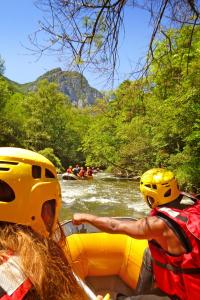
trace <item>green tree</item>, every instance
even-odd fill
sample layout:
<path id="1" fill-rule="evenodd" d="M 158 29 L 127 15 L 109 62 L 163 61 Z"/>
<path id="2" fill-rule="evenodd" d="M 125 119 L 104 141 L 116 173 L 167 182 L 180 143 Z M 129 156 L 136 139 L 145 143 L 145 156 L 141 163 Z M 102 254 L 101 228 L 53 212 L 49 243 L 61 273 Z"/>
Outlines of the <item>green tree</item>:
<path id="1" fill-rule="evenodd" d="M 64 171 L 64 170 L 61 163 L 60 159 L 54 154 L 54 150 L 51 148 L 46 148 L 44 149 L 39 151 L 39 153 L 46 157 L 48 159 L 56 166 L 57 172 L 58 173 L 60 173 Z"/>
<path id="2" fill-rule="evenodd" d="M 40 82 L 35 92 L 30 92 L 24 99 L 25 122 L 24 123 L 25 136 L 24 144 L 29 148 L 37 150 L 42 150 L 46 148 L 54 149 L 54 155 L 61 160 L 61 164 L 65 167 L 70 163 L 79 162 L 79 159 L 84 160 L 83 156 L 80 158 L 81 133 L 84 129 L 83 122 L 81 125 L 81 117 L 76 108 L 73 108 L 67 97 L 62 93 L 58 91 L 58 86 L 53 83 L 49 83 L 45 80 Z"/>
<path id="3" fill-rule="evenodd" d="M 157 49 L 155 52 L 155 59 L 150 70 L 150 76 L 144 80 L 134 81 L 136 82 L 126 81 L 116 90 L 113 100 L 107 103 L 106 101 L 98 103 L 93 109 L 93 121 L 83 141 L 83 148 L 87 156 L 87 160 L 92 164 L 97 162 L 106 166 L 106 167 L 113 166 L 132 174 L 139 174 L 151 167 L 167 167 L 173 169 L 176 173 L 182 186 L 192 190 L 199 190 L 200 152 L 200 133 L 199 129 L 200 109 L 199 101 L 200 97 L 199 66 L 200 66 L 199 39 L 200 30 L 196 28 L 193 33 L 193 41 L 191 46 L 189 37 L 193 29 L 189 26 L 180 30 L 171 30 L 167 33 L 173 43 L 169 53 L 169 39 L 168 37 L 157 43 Z"/>
<path id="4" fill-rule="evenodd" d="M 95 165 L 99 165 L 107 167 L 112 165 L 112 168 L 127 174 L 132 173 L 137 174 L 141 171 L 140 163 L 148 160 L 149 158 L 140 155 L 149 151 L 149 146 L 148 129 L 144 126 L 144 116 L 145 110 L 143 102 L 144 92 L 142 88 L 143 83 L 139 81 L 137 82 L 125 81 L 117 90 L 113 100 L 107 103 L 106 101 L 100 101 L 93 109 L 94 119 L 87 134 L 84 139 L 83 146 L 84 151 L 88 153 L 86 161 L 90 164 Z"/>
<path id="5" fill-rule="evenodd" d="M 156 54 L 159 59 L 155 60 L 152 66 L 151 73 L 152 75 L 150 79 L 152 95 L 146 101 L 146 110 L 149 117 L 152 133 L 152 146 L 157 149 L 156 162 L 159 164 L 170 167 L 176 170 L 182 184 L 199 187 L 199 181 L 196 175 L 199 171 L 199 155 L 200 151 L 199 144 L 200 137 L 199 126 L 200 108 L 199 110 L 200 84 L 198 78 L 200 74 L 200 62 L 199 45 L 200 31 L 197 27 L 193 33 L 193 41 L 191 46 L 189 37 L 192 27 L 188 26 L 178 30 L 171 30 L 168 34 L 173 42 L 170 46 L 172 51 L 166 55 L 166 50 L 169 46 L 169 39 L 167 38 L 158 44 Z"/>
<path id="6" fill-rule="evenodd" d="M 5 106 L 7 102 L 11 96 L 11 93 L 9 89 L 9 86 L 5 79 L 2 78 L 4 77 L 0 77 L 0 133 L 1 131 L 0 140 L 0 146 L 5 146 L 15 141 L 12 128 L 11 129 L 9 119 L 6 115 L 4 109 L 5 111 Z"/>
<path id="7" fill-rule="evenodd" d="M 26 120 L 24 127 L 26 135 L 25 143 L 27 147 L 32 148 L 39 150 L 46 148 L 53 148 L 57 156 L 62 153 L 63 149 L 67 142 L 69 131 L 68 133 L 67 124 L 66 109 L 68 104 L 66 96 L 58 91 L 57 85 L 53 83 L 48 83 L 45 79 L 45 81 L 40 82 L 35 92 L 31 92 L 25 97 L 24 102 L 24 108 Z"/>
<path id="8" fill-rule="evenodd" d="M 10 135 L 8 138 L 7 144 L 10 146 L 14 146 L 23 147 L 25 146 L 24 141 L 25 137 L 24 128 L 24 124 L 25 120 L 23 104 L 24 100 L 24 95 L 23 95 L 19 93 L 12 93 L 8 99 L 7 100 L 4 108 L 3 113 L 7 120 L 7 127 L 10 128 Z"/>

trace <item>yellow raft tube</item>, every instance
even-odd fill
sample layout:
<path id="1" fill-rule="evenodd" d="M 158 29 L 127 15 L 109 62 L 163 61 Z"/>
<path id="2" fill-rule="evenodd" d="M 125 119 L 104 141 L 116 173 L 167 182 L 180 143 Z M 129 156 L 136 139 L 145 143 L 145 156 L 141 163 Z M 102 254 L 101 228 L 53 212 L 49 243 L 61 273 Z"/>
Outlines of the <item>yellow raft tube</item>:
<path id="1" fill-rule="evenodd" d="M 132 295 L 137 284 L 144 251 L 148 245 L 146 240 L 137 240 L 122 234 L 108 234 L 100 231 L 92 225 L 86 224 L 78 226 L 75 226 L 69 221 L 62 224 L 66 237 L 66 245 L 67 255 L 71 262 L 74 273 L 83 280 L 96 295 L 99 294 L 104 295 L 109 292 L 112 300 L 116 299 L 116 296 L 119 292 L 128 296 Z"/>

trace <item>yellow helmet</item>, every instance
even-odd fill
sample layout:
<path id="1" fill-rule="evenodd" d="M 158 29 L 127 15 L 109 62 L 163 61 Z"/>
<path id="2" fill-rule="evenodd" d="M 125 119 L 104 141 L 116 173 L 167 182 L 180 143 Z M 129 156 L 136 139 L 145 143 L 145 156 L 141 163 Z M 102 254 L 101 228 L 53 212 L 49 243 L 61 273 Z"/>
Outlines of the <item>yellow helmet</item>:
<path id="1" fill-rule="evenodd" d="M 144 173 L 141 177 L 140 184 L 140 189 L 148 205 L 152 208 L 171 202 L 175 200 L 180 194 L 180 193 L 177 182 L 174 175 L 171 171 L 160 168 L 153 168 Z"/>
<path id="2" fill-rule="evenodd" d="M 9 147 L 0 147 L 0 221 L 20 224 L 29 226 L 34 230 L 44 236 L 47 236 L 55 230 L 59 212 L 61 205 L 61 195 L 60 186 L 58 181 L 55 167 L 50 161 L 43 156 L 32 151 L 19 148 Z M 50 229 L 44 221 L 43 208 L 48 202 L 52 204 L 53 202 L 53 212 L 54 216 Z"/>

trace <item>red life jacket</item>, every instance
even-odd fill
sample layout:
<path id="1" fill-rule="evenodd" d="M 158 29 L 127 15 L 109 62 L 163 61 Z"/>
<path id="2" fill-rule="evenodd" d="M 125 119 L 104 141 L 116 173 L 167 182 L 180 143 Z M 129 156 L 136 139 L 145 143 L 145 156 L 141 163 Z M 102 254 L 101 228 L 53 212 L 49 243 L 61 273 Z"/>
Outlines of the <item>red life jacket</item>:
<path id="1" fill-rule="evenodd" d="M 87 170 L 87 174 L 88 176 L 92 176 L 93 174 L 92 170 L 88 169 L 90 170 Z"/>
<path id="2" fill-rule="evenodd" d="M 156 208 L 152 210 L 151 215 L 153 215 L 163 219 L 174 232 L 176 233 L 186 249 L 187 253 L 176 256 L 171 255 L 163 249 L 153 240 L 148 242 L 153 258 L 153 268 L 157 284 L 159 288 L 173 299 L 190 300 L 194 300 L 199 299 L 200 295 L 200 201 L 197 201 L 195 204 L 182 210 L 166 207 Z"/>
<path id="3" fill-rule="evenodd" d="M 79 171 L 78 176 L 83 177 L 85 176 L 85 171 L 84 170 L 80 170 L 80 173 Z"/>
<path id="4" fill-rule="evenodd" d="M 31 289 L 32 285 L 30 281 L 24 274 L 20 266 L 20 258 L 17 256 L 12 255 L 14 256 L 11 256 L 1 264 L 0 265 L 0 300 L 22 300 L 27 293 Z"/>

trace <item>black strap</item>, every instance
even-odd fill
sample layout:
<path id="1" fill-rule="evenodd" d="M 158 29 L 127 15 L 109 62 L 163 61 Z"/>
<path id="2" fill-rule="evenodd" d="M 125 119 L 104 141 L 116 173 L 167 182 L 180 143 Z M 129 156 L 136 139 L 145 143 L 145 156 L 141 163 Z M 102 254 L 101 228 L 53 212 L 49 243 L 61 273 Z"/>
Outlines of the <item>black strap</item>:
<path id="1" fill-rule="evenodd" d="M 175 273 L 176 274 L 200 274 L 200 268 L 179 268 L 174 266 L 170 264 L 165 264 L 153 259 L 154 263 L 158 266 L 165 269 L 169 270 Z"/>
<path id="2" fill-rule="evenodd" d="M 177 222 L 175 221 L 166 215 L 159 211 L 156 216 L 159 218 L 161 218 L 173 231 L 182 243 L 183 247 L 185 248 L 187 253 L 191 252 L 192 250 L 191 242 L 190 241 L 183 229 L 181 228 L 179 224 L 175 223 Z M 185 220 L 187 219 L 182 219 L 183 222 L 187 221 Z M 181 219 L 180 216 L 179 219 Z"/>

